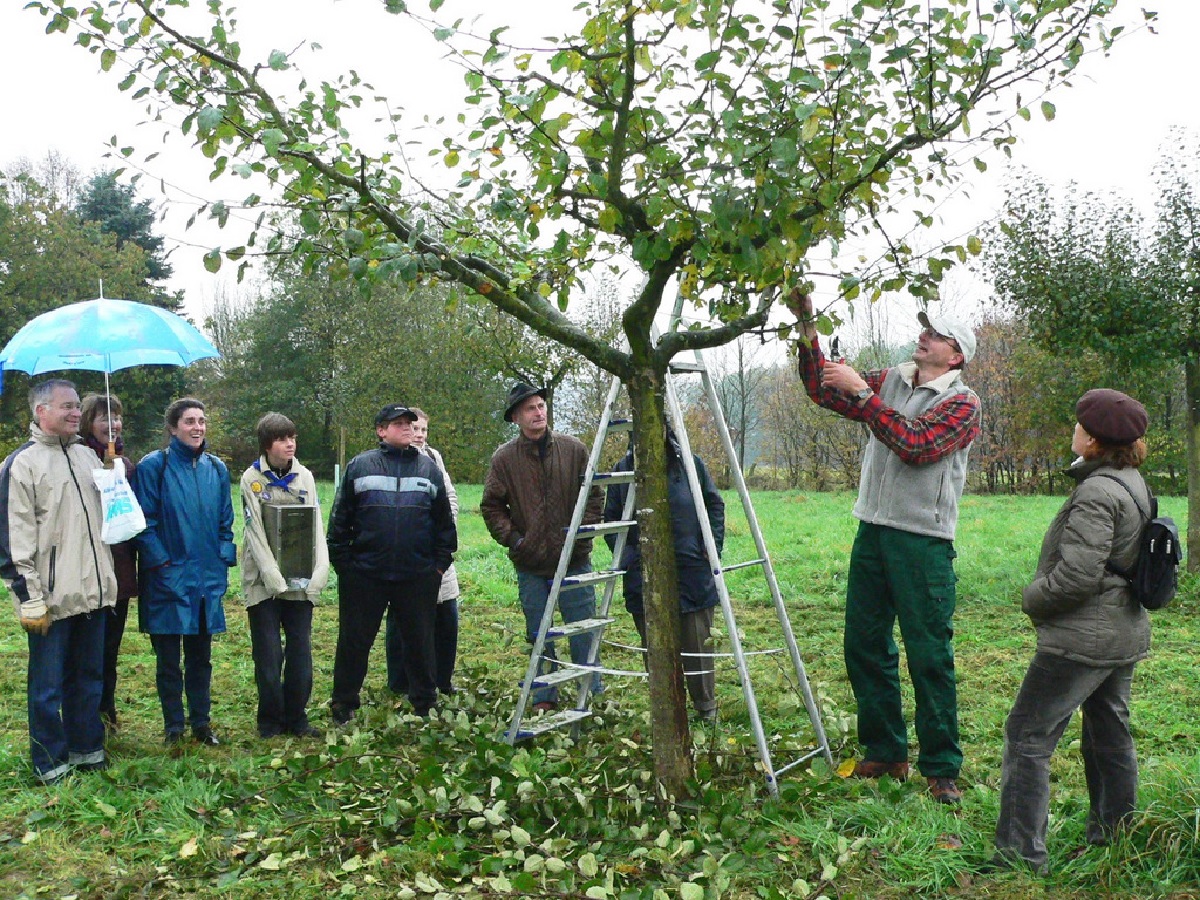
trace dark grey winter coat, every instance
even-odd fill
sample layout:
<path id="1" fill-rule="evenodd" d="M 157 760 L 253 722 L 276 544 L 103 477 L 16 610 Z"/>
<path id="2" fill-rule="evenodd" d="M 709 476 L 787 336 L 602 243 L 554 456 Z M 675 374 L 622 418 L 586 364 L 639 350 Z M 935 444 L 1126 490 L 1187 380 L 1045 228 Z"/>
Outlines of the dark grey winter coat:
<path id="1" fill-rule="evenodd" d="M 668 497 L 671 515 L 681 612 L 690 613 L 717 606 L 720 602 L 711 565 L 705 552 L 703 536 L 676 438 L 670 433 L 668 444 Z M 634 525 L 629 532 L 619 567 L 627 571 L 622 580 L 626 609 L 633 615 L 644 615 L 643 590 L 639 529 Z M 724 502 L 700 457 L 692 454 L 710 526 L 718 552 L 722 552 L 725 532 Z M 604 517 L 605 521 L 619 521 L 625 504 L 628 485 L 615 485 L 608 488 Z M 634 464 L 631 450 L 616 467 L 614 471 L 632 471 Z M 604 536 L 611 549 L 616 544 L 615 534 Z"/>
<path id="2" fill-rule="evenodd" d="M 1139 472 L 1132 468 L 1115 468 L 1092 461 L 1074 465 L 1067 473 L 1079 482 L 1045 534 L 1034 580 L 1023 590 L 1023 608 L 1037 627 L 1037 652 L 1059 655 L 1084 664 L 1103 666 L 1125 665 L 1145 658 L 1149 652 L 1150 630 L 1147 613 L 1135 599 L 1126 581 L 1106 569 L 1105 562 L 1111 559 L 1120 568 L 1130 568 L 1136 560 L 1140 533 L 1145 522 L 1129 493 L 1112 478 L 1119 478 L 1148 510 L 1150 506 L 1149 493 Z"/>

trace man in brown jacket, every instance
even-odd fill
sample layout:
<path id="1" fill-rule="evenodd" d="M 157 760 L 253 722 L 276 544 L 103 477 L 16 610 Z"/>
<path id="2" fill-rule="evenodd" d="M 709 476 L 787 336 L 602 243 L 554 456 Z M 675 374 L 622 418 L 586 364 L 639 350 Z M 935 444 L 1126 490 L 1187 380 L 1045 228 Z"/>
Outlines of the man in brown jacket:
<path id="1" fill-rule="evenodd" d="M 544 390 L 519 382 L 508 392 L 504 419 L 517 424 L 521 433 L 495 451 L 486 476 L 480 511 L 492 537 L 506 549 L 518 575 L 518 590 L 525 618 L 527 641 L 535 641 L 545 610 L 551 583 L 556 570 L 588 460 L 588 451 L 577 438 L 550 432 Z M 588 586 L 561 593 L 557 602 L 564 621 L 569 623 L 595 616 L 595 588 Z M 591 538 L 580 538 L 574 544 L 567 575 L 572 576 L 590 572 Z M 583 634 L 569 637 L 572 663 L 585 666 L 592 637 Z M 604 498 L 598 488 L 591 489 L 583 524 L 600 522 Z M 535 710 L 551 710 L 557 708 L 557 689 L 553 686 L 536 690 L 533 695 Z M 540 672 L 544 671 L 545 660 L 556 660 L 553 644 L 547 643 Z M 600 690 L 600 679 L 596 675 L 593 690 Z"/>

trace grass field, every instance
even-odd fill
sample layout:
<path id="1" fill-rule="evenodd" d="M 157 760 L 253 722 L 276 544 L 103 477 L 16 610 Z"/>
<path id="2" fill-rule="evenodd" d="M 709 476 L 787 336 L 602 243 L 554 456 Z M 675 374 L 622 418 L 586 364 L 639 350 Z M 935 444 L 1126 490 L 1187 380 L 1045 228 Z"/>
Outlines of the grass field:
<path id="1" fill-rule="evenodd" d="M 1032 631 L 1019 609 L 1019 594 L 1059 498 L 965 497 L 959 530 L 957 649 L 965 799 L 958 813 L 931 803 L 920 782 L 864 784 L 840 778 L 822 763 L 784 777 L 778 801 L 766 795 L 735 670 L 727 663 L 719 668 L 720 721 L 694 733 L 699 781 L 696 805 L 668 808 L 654 799 L 644 681 L 612 679 L 578 745 L 556 735 L 512 749 L 495 739 L 510 715 L 526 660 L 513 571 L 477 515 L 479 487 L 462 486 L 458 567 L 463 589 L 458 692 L 428 724 L 409 715 L 384 686 L 381 647 L 373 654 L 359 729 L 310 741 L 258 739 L 248 634 L 234 572 L 226 605 L 229 630 L 214 646 L 214 725 L 224 742 L 218 749 L 163 747 L 152 651 L 132 616 L 122 651 L 118 701 L 123 727 L 110 743 L 111 767 L 46 789 L 34 785 L 29 764 L 24 695 L 25 639 L 11 616 L 0 643 L 0 897 L 100 898 L 193 896 L 252 897 L 724 897 L 1200 897 L 1200 619 L 1194 581 L 1188 580 L 1176 606 L 1154 616 L 1154 651 L 1135 677 L 1133 716 L 1142 769 L 1141 812 L 1135 829 L 1112 847 L 1082 849 L 1086 801 L 1076 719 L 1054 759 L 1050 834 L 1052 875 L 980 874 L 996 816 L 1003 722 L 1033 649 Z M 837 763 L 854 755 L 852 704 L 841 661 L 841 606 L 853 528 L 851 494 L 761 493 L 754 498 L 808 671 L 818 693 Z M 801 702 L 779 655 L 762 655 L 750 667 L 777 766 L 798 754 L 813 738 Z M 749 568 L 732 576 L 740 627 L 749 651 L 780 647 L 779 631 L 762 577 Z M 336 590 L 315 615 L 313 722 L 325 727 L 336 632 Z M 727 563 L 753 556 L 747 526 L 730 494 Z M 609 647 L 605 664 L 636 671 L 637 657 Z M 609 638 L 635 644 L 632 625 L 622 613 Z M 1164 512 L 1186 522 L 1185 503 L 1167 498 Z"/>

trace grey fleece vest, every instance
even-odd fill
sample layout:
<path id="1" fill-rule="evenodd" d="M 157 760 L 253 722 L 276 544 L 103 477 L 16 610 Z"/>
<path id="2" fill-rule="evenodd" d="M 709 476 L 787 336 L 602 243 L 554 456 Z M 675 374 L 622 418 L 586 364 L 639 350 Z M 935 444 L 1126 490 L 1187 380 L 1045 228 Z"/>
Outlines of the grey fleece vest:
<path id="1" fill-rule="evenodd" d="M 958 515 L 958 506 L 965 482 L 969 446 L 965 447 L 931 464 L 915 465 L 905 462 L 872 434 L 864 452 L 858 498 L 852 514 L 862 521 L 908 532 L 954 540 Z M 974 394 L 962 381 L 957 370 L 947 386 L 945 375 L 928 385 L 914 387 L 904 378 L 900 367 L 893 367 L 888 372 L 879 392 L 882 402 L 910 419 L 917 417 L 938 403 L 958 394 Z"/>

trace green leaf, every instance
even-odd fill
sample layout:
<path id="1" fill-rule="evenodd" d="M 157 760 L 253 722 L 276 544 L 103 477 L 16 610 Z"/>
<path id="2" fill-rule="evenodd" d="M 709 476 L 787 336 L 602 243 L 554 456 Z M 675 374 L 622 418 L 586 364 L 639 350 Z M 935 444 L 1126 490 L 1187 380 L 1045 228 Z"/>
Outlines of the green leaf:
<path id="1" fill-rule="evenodd" d="M 1046 121 L 1053 121 L 1056 114 L 1056 109 L 1053 103 L 1047 100 L 1041 101 L 1041 111 Z"/>
<path id="2" fill-rule="evenodd" d="M 596 854 L 589 852 L 582 855 L 578 862 L 578 867 L 582 875 L 586 878 L 595 878 L 599 871 L 599 867 Z"/>
<path id="3" fill-rule="evenodd" d="M 264 130 L 261 136 L 261 140 L 268 155 L 273 156 L 277 155 L 278 150 L 286 137 L 282 130 L 274 128 Z"/>
<path id="4" fill-rule="evenodd" d="M 106 72 L 110 70 L 115 63 L 117 56 L 116 51 L 111 48 L 107 48 L 102 51 L 100 61 L 102 70 Z"/>
<path id="5" fill-rule="evenodd" d="M 288 68 L 288 58 L 285 52 L 279 50 L 275 50 L 270 53 L 268 64 L 272 70 L 280 71 Z"/>
<path id="6" fill-rule="evenodd" d="M 704 887 L 694 882 L 686 882 L 680 885 L 680 896 L 681 900 L 704 900 Z"/>
<path id="7" fill-rule="evenodd" d="M 223 117 L 223 113 L 221 109 L 213 106 L 207 106 L 199 111 L 196 118 L 198 134 L 202 136 L 210 134 L 220 123 Z"/>
<path id="8" fill-rule="evenodd" d="M 115 807 L 99 799 L 96 799 L 95 803 L 97 807 L 104 816 L 108 818 L 113 818 L 117 815 L 117 811 Z"/>
<path id="9" fill-rule="evenodd" d="M 214 248 L 204 255 L 203 260 L 204 268 L 210 273 L 216 274 L 220 269 L 222 264 L 222 255 L 219 248 Z"/>

